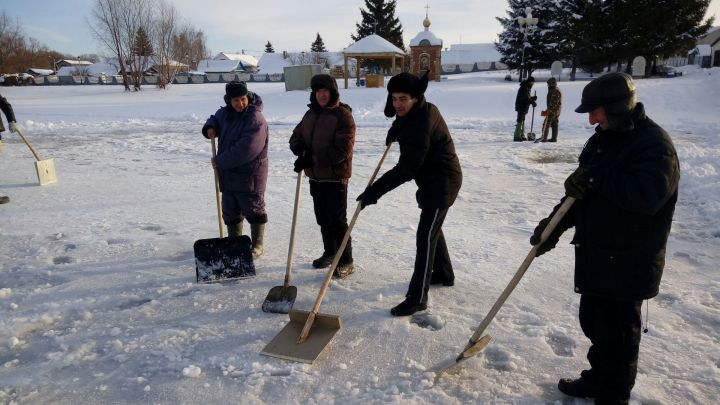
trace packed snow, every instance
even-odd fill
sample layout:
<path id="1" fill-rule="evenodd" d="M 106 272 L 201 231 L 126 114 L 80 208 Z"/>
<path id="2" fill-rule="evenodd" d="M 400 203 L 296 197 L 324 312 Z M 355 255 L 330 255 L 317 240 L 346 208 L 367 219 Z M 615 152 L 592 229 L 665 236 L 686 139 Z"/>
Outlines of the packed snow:
<path id="1" fill-rule="evenodd" d="M 585 80 L 559 82 L 564 101 L 558 144 L 513 143 L 515 83 L 502 80 L 506 72 L 457 74 L 430 84 L 426 98 L 439 107 L 451 129 L 465 176 L 460 196 L 448 214 L 444 229 L 457 278 L 454 287 L 432 286 L 428 311 L 415 317 L 392 317 L 388 310 L 402 300 L 410 278 L 415 254 L 415 231 L 419 216 L 412 183 L 403 185 L 360 213 L 352 233 L 356 271 L 349 278 L 331 283 L 320 312 L 341 316 L 343 326 L 312 366 L 258 354 L 288 322 L 288 316 L 260 311 L 269 289 L 284 282 L 296 179 L 287 140 L 306 109 L 309 91 L 284 92 L 284 83 L 250 83 L 250 89 L 262 95 L 271 132 L 265 253 L 256 263 L 256 277 L 223 284 L 196 284 L 192 246 L 195 240 L 218 237 L 210 143 L 199 134 L 203 122 L 222 104 L 223 84 L 171 85 L 164 92 L 148 86 L 138 93 L 124 92 L 121 86 L 12 87 L 0 90 L 13 106 L 20 126 L 43 159 L 54 159 L 59 183 L 39 187 L 31 153 L 16 134 L 3 133 L 4 151 L 0 157 L 0 193 L 12 199 L 0 208 L 0 401 L 4 404 L 393 403 L 442 404 L 487 403 L 588 403 L 563 396 L 555 387 L 559 378 L 576 376 L 586 365 L 588 342 L 577 323 L 578 295 L 573 292 L 573 252 L 568 231 L 555 250 L 537 259 L 486 331 L 493 337 L 487 349 L 449 374 L 436 374 L 433 367 L 457 356 L 530 250 L 528 240 L 534 228 L 563 195 L 563 182 L 592 131 L 585 114 L 574 114 Z M 716 270 L 720 257 L 720 69 L 702 70 L 688 67 L 678 79 L 637 79 L 638 97 L 651 117 L 671 133 L 681 160 L 682 178 L 660 295 L 649 301 L 648 333 L 643 335 L 637 381 L 631 403 L 714 403 L 720 390 L 720 278 Z M 348 215 L 382 155 L 389 120 L 382 115 L 386 89 L 341 88 L 341 99 L 353 107 L 357 131 Z M 302 190 L 291 282 L 298 290 L 295 309 L 311 310 L 326 271 L 310 267 L 322 245 L 306 180 Z M 547 73 L 537 72 L 538 110 L 544 109 Z M 396 145 L 391 151 L 381 173 L 398 161 Z M 525 127 L 541 131 L 539 110 Z"/>

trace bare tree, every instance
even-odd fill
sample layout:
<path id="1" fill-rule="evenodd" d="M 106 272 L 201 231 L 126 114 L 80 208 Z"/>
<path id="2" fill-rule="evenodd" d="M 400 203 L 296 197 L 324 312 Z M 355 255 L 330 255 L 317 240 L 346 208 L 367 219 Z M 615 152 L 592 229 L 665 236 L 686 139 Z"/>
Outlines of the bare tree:
<path id="1" fill-rule="evenodd" d="M 18 60 L 21 52 L 25 47 L 25 40 L 19 20 L 14 21 L 4 10 L 0 15 L 0 72 L 18 72 Z"/>
<path id="2" fill-rule="evenodd" d="M 143 76 L 148 67 L 148 63 L 152 52 L 144 46 L 140 46 L 138 43 L 141 39 L 141 32 L 150 32 L 153 19 L 150 4 L 152 0 L 122 0 L 125 6 L 120 10 L 122 35 L 121 39 L 127 58 L 125 62 L 129 66 L 134 90 L 138 92 L 141 88 Z"/>
<path id="3" fill-rule="evenodd" d="M 173 48 L 176 29 L 177 12 L 173 5 L 164 0 L 160 0 L 158 5 L 157 18 L 154 25 L 154 41 L 155 59 L 159 74 L 158 83 L 158 87 L 164 89 L 167 83 L 169 83 L 177 72 L 178 68 L 177 62 L 173 60 L 174 52 Z"/>
<path id="4" fill-rule="evenodd" d="M 117 60 L 120 73 L 123 79 L 123 84 L 126 91 L 130 90 L 127 70 L 125 62 L 127 57 L 127 53 L 123 46 L 123 31 L 121 13 L 124 6 L 127 0 L 96 0 L 95 6 L 92 10 L 92 21 L 89 25 L 96 38 L 107 47 Z"/>
<path id="5" fill-rule="evenodd" d="M 174 58 L 188 65 L 190 69 L 197 69 L 197 64 L 200 60 L 208 58 L 210 56 L 206 46 L 206 39 L 203 31 L 195 30 L 190 24 L 186 24 L 177 30 L 177 34 L 174 39 Z"/>

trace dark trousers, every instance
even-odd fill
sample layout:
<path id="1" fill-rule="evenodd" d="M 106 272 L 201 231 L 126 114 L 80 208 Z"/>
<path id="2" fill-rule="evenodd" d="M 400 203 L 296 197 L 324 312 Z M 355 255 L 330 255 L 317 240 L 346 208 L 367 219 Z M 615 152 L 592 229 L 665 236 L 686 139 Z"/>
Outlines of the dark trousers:
<path id="1" fill-rule="evenodd" d="M 427 303 L 429 286 L 432 279 L 439 280 L 454 280 L 453 270 L 445 239 L 441 228 L 448 211 L 447 209 L 422 209 L 416 237 L 416 256 L 414 270 L 406 296 L 412 300 L 421 303 Z"/>
<path id="2" fill-rule="evenodd" d="M 223 220 L 227 225 L 231 225 L 240 223 L 247 218 L 248 222 L 252 224 L 257 223 L 267 223 L 268 219 L 265 209 L 264 197 L 256 193 L 222 192 L 221 198 L 222 214 Z"/>
<path id="3" fill-rule="evenodd" d="M 620 403 L 627 402 L 635 382 L 637 371 L 639 348 L 641 337 L 641 300 L 618 300 L 583 294 L 580 301 L 579 317 L 581 328 L 592 344 L 587 355 L 591 368 L 582 373 L 583 377 L 598 387 L 598 396 L 595 403 Z"/>
<path id="4" fill-rule="evenodd" d="M 320 226 L 323 239 L 324 249 L 327 254 L 334 255 L 339 247 L 348 228 L 347 213 L 347 199 L 348 185 L 346 181 L 328 182 L 310 180 L 310 193 L 313 198 L 315 216 L 317 224 Z M 351 240 L 349 238 L 340 263 L 352 262 L 352 253 Z"/>

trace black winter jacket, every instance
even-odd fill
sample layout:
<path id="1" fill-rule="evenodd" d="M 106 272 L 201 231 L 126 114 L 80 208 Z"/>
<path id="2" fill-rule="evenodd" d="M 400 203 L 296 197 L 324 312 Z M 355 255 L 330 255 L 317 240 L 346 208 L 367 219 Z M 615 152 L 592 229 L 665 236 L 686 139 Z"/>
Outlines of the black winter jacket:
<path id="1" fill-rule="evenodd" d="M 530 106 L 534 101 L 531 95 L 531 87 L 527 81 L 528 80 L 523 80 L 520 84 L 516 97 L 515 104 L 515 111 L 519 112 L 524 114 L 528 112 Z"/>
<path id="2" fill-rule="evenodd" d="M 400 155 L 398 163 L 370 186 L 366 192 L 377 198 L 406 182 L 414 179 L 418 187 L 416 198 L 420 208 L 448 208 L 453 204 L 459 192 L 462 182 L 462 174 L 460 165 L 449 130 L 437 107 L 427 102 L 422 95 L 409 113 L 403 117 L 397 117 L 389 130 L 388 138 L 397 140 L 400 147 Z"/>
<path id="3" fill-rule="evenodd" d="M 598 127 L 595 134 L 589 139 L 579 158 L 580 166 L 590 166 L 594 190 L 582 200 L 577 200 L 559 226 L 563 229 L 575 226 L 576 232 L 572 242 L 575 246 L 575 291 L 579 293 L 622 299 L 640 300 L 653 297 L 658 294 L 665 261 L 666 247 L 678 194 L 680 171 L 677 155 L 669 135 L 653 121 L 646 117 L 643 105 L 638 103 L 631 117 L 634 128 L 628 131 L 603 131 Z"/>
<path id="4" fill-rule="evenodd" d="M 16 121 L 13 109 L 11 105 L 7 100 L 7 99 L 0 95 L 0 109 L 5 115 L 8 122 L 14 122 Z M 0 119 L 0 132 L 6 131 L 3 124 L 2 119 Z"/>

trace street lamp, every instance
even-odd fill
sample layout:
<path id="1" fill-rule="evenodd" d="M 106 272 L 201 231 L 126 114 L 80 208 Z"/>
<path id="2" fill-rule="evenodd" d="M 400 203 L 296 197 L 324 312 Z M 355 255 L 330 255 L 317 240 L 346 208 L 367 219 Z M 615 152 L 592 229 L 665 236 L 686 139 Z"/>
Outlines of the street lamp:
<path id="1" fill-rule="evenodd" d="M 519 80 L 521 82 L 525 73 L 524 57 L 525 49 L 527 45 L 527 33 L 530 28 L 535 26 L 538 22 L 538 18 L 532 18 L 531 7 L 526 7 L 525 10 L 526 17 L 517 17 L 517 21 L 523 32 L 523 43 L 521 61 L 521 68 Z"/>

